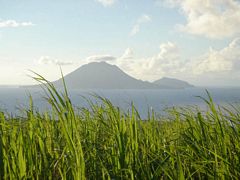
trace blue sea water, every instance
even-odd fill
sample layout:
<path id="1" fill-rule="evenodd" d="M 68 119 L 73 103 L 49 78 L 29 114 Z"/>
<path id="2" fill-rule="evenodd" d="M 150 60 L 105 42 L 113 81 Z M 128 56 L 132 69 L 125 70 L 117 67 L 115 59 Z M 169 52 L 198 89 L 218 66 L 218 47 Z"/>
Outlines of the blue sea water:
<path id="1" fill-rule="evenodd" d="M 166 90 L 134 90 L 136 89 L 128 90 L 70 90 L 69 92 L 72 103 L 76 106 L 81 107 L 87 107 L 88 105 L 86 101 L 83 97 L 90 99 L 97 102 L 97 100 L 91 95 L 96 94 L 107 98 L 115 105 L 126 111 L 126 110 L 131 108 L 131 103 L 132 101 L 142 117 L 145 118 L 147 115 L 150 108 L 157 112 L 162 112 L 165 108 L 169 107 L 178 106 L 198 106 L 203 109 L 207 105 L 198 96 L 206 98 L 207 96 L 206 89 L 210 92 L 213 99 L 215 103 L 219 105 L 234 104 L 240 104 L 240 88 L 188 88 L 190 89 Z M 37 89 L 11 88 L 0 88 L 0 109 L 2 110 L 16 115 L 22 111 L 18 110 L 28 106 L 29 102 L 29 95 L 31 94 L 34 102 L 34 106 L 41 111 L 49 110 L 49 106 L 44 98 L 46 95 L 43 90 Z"/>

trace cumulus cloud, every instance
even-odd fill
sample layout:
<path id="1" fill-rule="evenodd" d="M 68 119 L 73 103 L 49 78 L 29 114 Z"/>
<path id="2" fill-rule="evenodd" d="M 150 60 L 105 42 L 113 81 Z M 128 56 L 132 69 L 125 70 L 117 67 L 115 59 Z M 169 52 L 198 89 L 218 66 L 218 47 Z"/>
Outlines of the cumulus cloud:
<path id="1" fill-rule="evenodd" d="M 140 17 L 138 19 L 132 29 L 130 33 L 130 36 L 133 36 L 137 34 L 140 30 L 141 25 L 149 22 L 152 20 L 150 16 L 145 14 Z"/>
<path id="2" fill-rule="evenodd" d="M 116 0 L 97 0 L 97 2 L 101 3 L 104 7 L 108 7 L 113 5 L 118 1 Z"/>
<path id="3" fill-rule="evenodd" d="M 156 54 L 149 57 L 143 58 L 139 58 L 134 55 L 133 49 L 127 48 L 119 57 L 115 57 L 110 55 L 97 55 L 88 57 L 85 62 L 102 61 L 106 61 L 109 63 L 114 64 L 118 66 L 127 73 L 134 77 L 139 79 L 152 81 L 160 78 L 164 76 L 170 77 L 174 77 L 182 79 L 189 80 L 194 83 L 195 82 L 203 84 L 214 84 L 215 82 L 219 84 L 227 84 L 227 79 L 231 79 L 232 75 L 236 80 L 238 76 L 240 79 L 240 38 L 236 38 L 225 47 L 219 50 L 212 49 L 211 47 L 205 55 L 186 60 L 182 57 L 180 49 L 176 43 L 172 42 L 168 42 L 160 44 L 159 50 Z M 229 82 L 230 85 L 233 82 Z"/>
<path id="4" fill-rule="evenodd" d="M 127 48 L 124 53 L 120 58 L 121 59 L 132 59 L 134 55 L 133 50 L 131 48 Z"/>
<path id="5" fill-rule="evenodd" d="M 177 26 L 179 30 L 192 34 L 197 35 L 201 35 L 210 38 L 215 38 L 219 39 L 221 38 L 232 37 L 236 35 L 240 34 L 240 30 L 239 26 L 240 22 L 240 0 L 165 0 L 172 6 L 178 7 L 185 16 L 187 20 L 186 24 L 181 24 Z"/>
<path id="6" fill-rule="evenodd" d="M 120 57 L 117 58 L 115 62 L 112 63 L 114 63 L 118 66 L 122 68 L 125 71 L 129 73 L 130 71 L 130 74 L 133 70 L 134 66 L 136 66 L 137 62 L 136 64 L 136 58 L 135 60 L 133 49 L 129 48 L 127 48 Z"/>
<path id="7" fill-rule="evenodd" d="M 129 48 L 117 59 L 116 64 L 124 70 L 133 76 L 141 79 L 148 80 L 155 80 L 160 78 L 164 76 L 171 76 L 176 77 L 180 76 L 192 78 L 195 77 L 203 77 L 204 74 L 208 73 L 212 78 L 217 77 L 228 76 L 230 77 L 232 73 L 240 73 L 240 38 L 236 38 L 227 46 L 219 50 L 214 50 L 212 47 L 205 55 L 198 57 L 194 57 L 188 60 L 184 60 L 182 56 L 179 48 L 177 44 L 172 42 L 167 42 L 160 45 L 159 52 L 151 57 L 143 58 L 137 58 L 133 56 L 133 51 Z"/>
<path id="8" fill-rule="evenodd" d="M 206 81 L 207 82 L 206 78 L 212 79 L 213 84 L 214 83 L 214 79 L 226 79 L 224 80 L 231 79 L 231 76 L 240 77 L 240 38 L 236 38 L 228 45 L 221 49 L 217 50 L 210 48 L 208 52 L 204 55 L 199 57 L 194 57 L 188 60 L 184 60 L 177 44 L 170 42 L 164 43 L 160 45 L 160 50 L 157 55 L 139 60 L 135 59 L 132 64 L 130 72 L 138 77 L 144 76 L 144 79 L 148 80 L 152 80 L 157 79 L 163 76 L 183 77 L 190 79 L 201 79 L 202 83 Z M 225 81 L 222 80 L 221 84 Z"/>
<path id="9" fill-rule="evenodd" d="M 35 25 L 31 22 L 18 22 L 15 20 L 0 20 L 0 28 L 5 28 L 9 27 L 13 28 L 20 27 L 33 26 Z"/>
<path id="10" fill-rule="evenodd" d="M 160 47 L 159 52 L 155 55 L 151 57 L 145 58 L 137 58 L 133 56 L 133 50 L 129 48 L 125 50 L 125 51 L 121 57 L 117 59 L 117 60 L 116 64 L 131 75 L 140 79 L 149 80 L 153 80 L 158 79 L 166 74 L 171 75 L 175 74 L 183 70 L 184 65 L 180 58 L 180 52 L 178 47 L 175 43 L 171 42 L 167 42 L 160 45 Z"/>
<path id="11" fill-rule="evenodd" d="M 106 61 L 107 62 L 116 60 L 116 57 L 115 57 L 111 55 L 95 55 L 91 56 L 87 58 L 86 57 L 86 61 L 89 63 L 90 62 L 97 62 Z"/>
<path id="12" fill-rule="evenodd" d="M 174 73 L 177 71 L 179 71 L 180 66 L 181 68 L 180 58 L 180 54 L 178 46 L 175 43 L 169 42 L 165 43 L 160 45 L 160 51 L 158 54 L 158 55 L 151 57 L 148 61 L 145 66 L 149 70 L 158 73 Z"/>
<path id="13" fill-rule="evenodd" d="M 226 47 L 220 50 L 214 50 L 211 48 L 207 54 L 200 58 L 197 62 L 193 62 L 193 73 L 197 74 L 201 74 L 207 72 L 220 72 L 229 71 L 227 72 L 234 71 L 239 71 L 240 69 L 240 38 L 236 38 Z"/>
<path id="14" fill-rule="evenodd" d="M 63 66 L 67 65 L 71 65 L 74 63 L 70 61 L 62 61 L 52 58 L 48 56 L 43 56 L 39 58 L 38 63 L 42 65 L 59 65 Z"/>

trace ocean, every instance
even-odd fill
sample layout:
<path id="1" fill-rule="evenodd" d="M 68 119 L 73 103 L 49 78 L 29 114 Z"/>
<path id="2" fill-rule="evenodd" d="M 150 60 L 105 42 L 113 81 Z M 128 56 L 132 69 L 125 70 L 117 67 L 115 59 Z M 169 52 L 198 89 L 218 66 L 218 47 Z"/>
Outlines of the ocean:
<path id="1" fill-rule="evenodd" d="M 240 88 L 205 88 L 195 87 L 196 88 L 183 89 L 159 90 L 161 89 L 147 90 L 138 90 L 134 89 L 130 90 L 70 90 L 69 92 L 71 101 L 75 106 L 80 107 L 88 107 L 88 104 L 85 98 L 89 99 L 95 102 L 99 103 L 99 101 L 92 95 L 96 94 L 103 97 L 108 98 L 114 105 L 119 106 L 122 110 L 126 111 L 131 108 L 132 101 L 142 118 L 146 118 L 149 110 L 153 110 L 157 113 L 161 114 L 164 110 L 164 109 L 175 106 L 182 107 L 189 107 L 197 106 L 203 109 L 206 108 L 206 105 L 202 99 L 197 96 L 207 98 L 206 89 L 209 91 L 215 103 L 219 105 L 240 104 Z M 49 106 L 45 99 L 46 95 L 43 90 L 39 89 L 10 88 L 9 88 L 0 88 L 0 110 L 6 112 L 16 115 L 20 113 L 23 108 L 27 108 L 29 103 L 29 95 L 32 95 L 35 108 L 41 111 L 49 110 Z"/>

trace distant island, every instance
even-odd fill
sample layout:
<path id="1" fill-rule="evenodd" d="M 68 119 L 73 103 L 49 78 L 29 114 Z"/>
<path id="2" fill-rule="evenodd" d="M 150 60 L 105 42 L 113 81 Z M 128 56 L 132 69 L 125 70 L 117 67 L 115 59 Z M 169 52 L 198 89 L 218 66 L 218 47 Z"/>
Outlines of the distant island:
<path id="1" fill-rule="evenodd" d="M 74 71 L 64 76 L 65 81 L 69 89 L 180 89 L 192 87 L 194 86 L 184 81 L 168 78 L 163 78 L 153 82 L 144 81 L 134 78 L 127 74 L 118 67 L 116 65 L 112 65 L 105 62 L 94 62 L 87 64 L 80 67 Z M 58 88 L 63 87 L 62 82 L 62 77 L 58 80 L 53 82 L 54 86 Z M 37 87 L 35 86 L 27 86 L 30 87 Z"/>
<path id="2" fill-rule="evenodd" d="M 188 82 L 172 78 L 164 77 L 160 79 L 153 82 L 155 84 L 159 85 L 159 86 L 173 89 L 177 89 L 188 88 L 194 87 L 193 85 L 188 83 Z"/>

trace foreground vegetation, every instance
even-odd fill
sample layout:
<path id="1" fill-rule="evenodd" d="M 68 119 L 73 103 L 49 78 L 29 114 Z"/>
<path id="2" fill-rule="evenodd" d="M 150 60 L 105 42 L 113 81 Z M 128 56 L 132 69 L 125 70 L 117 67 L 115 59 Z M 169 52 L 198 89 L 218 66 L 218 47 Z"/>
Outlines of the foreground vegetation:
<path id="1" fill-rule="evenodd" d="M 66 90 L 62 93 L 57 92 L 53 85 L 39 75 L 37 80 L 43 83 L 47 94 L 46 99 L 50 104 L 52 108 L 49 112 L 41 113 L 35 110 L 31 99 L 29 109 L 25 110 L 25 116 L 17 117 L 0 112 L 0 179 L 238 179 L 240 175 L 240 109 L 233 107 L 229 110 L 215 106 L 210 96 L 205 100 L 209 111 L 202 112 L 196 108 L 186 109 L 173 109 L 166 115 L 156 118 L 153 112 L 149 113 L 148 119 L 142 121 L 134 107 L 127 113 L 122 112 L 118 107 L 114 107 L 108 100 L 100 97 L 102 103 L 98 105 L 90 102 L 90 108 L 74 108 L 70 101 Z"/>

